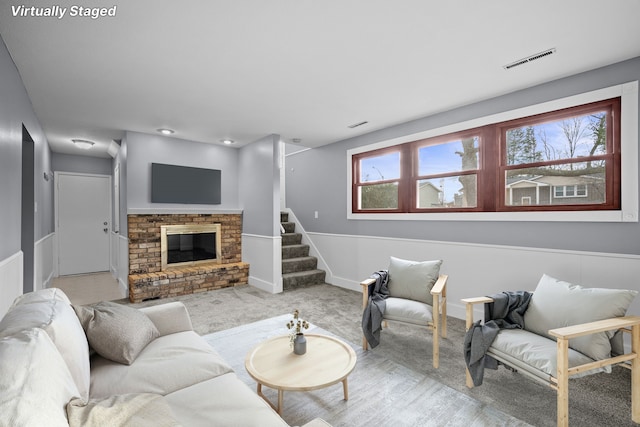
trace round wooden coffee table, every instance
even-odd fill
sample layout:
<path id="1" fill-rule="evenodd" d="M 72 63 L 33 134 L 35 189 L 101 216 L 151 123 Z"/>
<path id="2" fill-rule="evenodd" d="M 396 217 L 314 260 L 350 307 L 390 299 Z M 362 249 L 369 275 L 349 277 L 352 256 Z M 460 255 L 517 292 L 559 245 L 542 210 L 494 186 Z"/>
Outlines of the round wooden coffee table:
<path id="1" fill-rule="evenodd" d="M 342 381 L 343 385 L 344 400 L 348 400 L 348 390 L 347 377 L 354 369 L 357 358 L 353 349 L 343 341 L 326 335 L 310 334 L 305 334 L 307 341 L 307 352 L 303 355 L 295 355 L 290 345 L 290 339 L 288 335 L 275 337 L 267 340 L 258 345 L 246 355 L 245 366 L 249 374 L 257 383 L 257 394 L 267 401 L 279 414 L 281 413 L 284 391 L 307 391 L 324 388 Z M 277 406 L 270 402 L 261 391 L 263 385 L 278 391 L 278 401 Z"/>

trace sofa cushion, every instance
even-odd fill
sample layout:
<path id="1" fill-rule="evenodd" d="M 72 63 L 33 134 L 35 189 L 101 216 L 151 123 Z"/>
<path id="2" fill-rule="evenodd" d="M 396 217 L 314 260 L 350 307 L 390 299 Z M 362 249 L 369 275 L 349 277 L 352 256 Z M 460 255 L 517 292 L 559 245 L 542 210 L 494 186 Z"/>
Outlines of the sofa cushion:
<path id="1" fill-rule="evenodd" d="M 191 427 L 228 426 L 259 427 L 283 427 L 288 425 L 270 406 L 233 373 L 228 373 L 174 392 L 165 397 L 175 417 L 182 425 Z"/>
<path id="2" fill-rule="evenodd" d="M 66 364 L 48 334 L 43 329 L 33 328 L 0 339 L 0 425 L 16 427 L 27 426 L 68 426 L 65 410 L 65 406 L 71 399 L 79 397 L 79 392 Z"/>
<path id="3" fill-rule="evenodd" d="M 393 320 L 425 326 L 433 321 L 432 307 L 429 305 L 422 302 L 392 297 L 388 297 L 385 301 L 385 307 L 384 318 L 388 320 Z"/>
<path id="4" fill-rule="evenodd" d="M 430 305 L 434 303 L 430 292 L 439 276 L 439 271 L 442 261 L 440 260 L 422 262 L 406 260 L 394 257 L 390 257 L 390 262 L 388 271 L 389 275 L 388 290 L 389 288 L 389 295 L 393 297 L 409 299 L 423 302 Z"/>
<path id="5" fill-rule="evenodd" d="M 14 334 L 20 331 L 32 328 L 41 328 L 47 333 L 55 345 L 66 364 L 77 386 L 81 398 L 87 399 L 89 394 L 90 374 L 89 349 L 86 337 L 78 319 L 63 293 L 48 289 L 26 294 L 19 298 L 0 323 L 0 338 Z"/>
<path id="6" fill-rule="evenodd" d="M 616 317 L 624 316 L 637 291 L 599 288 L 587 288 L 556 279 L 547 275 L 543 275 L 534 292 L 524 317 L 525 329 L 556 341 L 554 337 L 547 333 L 551 329 L 591 322 Z M 610 339 L 616 331 L 609 331 L 576 338 L 569 341 L 569 346 L 595 360 L 601 360 L 610 357 L 611 351 Z"/>
<path id="7" fill-rule="evenodd" d="M 89 343 L 96 352 L 109 360 L 128 365 L 133 362 L 141 351 L 152 341 L 160 335 L 152 321 L 142 312 L 134 308 L 111 302 L 101 302 L 92 306 L 73 306 L 85 331 Z"/>
<path id="8" fill-rule="evenodd" d="M 36 302 L 41 302 L 50 300 L 55 299 L 66 303 L 71 304 L 70 300 L 63 291 L 59 288 L 48 288 L 24 294 L 16 298 L 13 303 L 12 307 L 23 304 L 26 304 Z"/>
<path id="9" fill-rule="evenodd" d="M 79 399 L 72 400 L 66 407 L 70 427 L 127 427 L 131 426 L 140 427 L 180 427 L 163 396 L 149 393 L 118 395 L 103 399 L 84 402 Z"/>
<path id="10" fill-rule="evenodd" d="M 164 395 L 191 385 L 232 371 L 232 369 L 216 351 L 212 348 L 198 335 L 192 331 L 187 331 L 159 337 L 146 346 L 131 365 L 125 365 L 113 362 L 98 355 L 92 356 L 91 383 L 90 398 L 99 399 L 117 394 L 138 393 L 154 393 Z"/>

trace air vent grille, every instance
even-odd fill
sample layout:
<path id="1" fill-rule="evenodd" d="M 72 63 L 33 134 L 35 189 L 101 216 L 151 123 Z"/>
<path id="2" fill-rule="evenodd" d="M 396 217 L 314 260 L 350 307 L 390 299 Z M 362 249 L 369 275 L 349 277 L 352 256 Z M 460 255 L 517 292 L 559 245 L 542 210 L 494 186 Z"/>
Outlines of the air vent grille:
<path id="1" fill-rule="evenodd" d="M 356 123 L 348 126 L 348 128 L 352 128 L 352 129 L 366 124 L 369 122 L 367 121 L 361 121 L 363 122 Z"/>
<path id="2" fill-rule="evenodd" d="M 525 64 L 552 54 L 556 52 L 556 48 L 552 48 L 541 52 L 534 54 L 522 59 L 513 62 L 503 66 L 504 69 L 507 70 Z"/>

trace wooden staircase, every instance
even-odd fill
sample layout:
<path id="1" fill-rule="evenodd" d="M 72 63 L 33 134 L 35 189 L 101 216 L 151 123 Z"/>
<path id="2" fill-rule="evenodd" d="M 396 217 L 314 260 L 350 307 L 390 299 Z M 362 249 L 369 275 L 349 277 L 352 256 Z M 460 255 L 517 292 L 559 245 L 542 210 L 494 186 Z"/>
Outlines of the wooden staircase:
<path id="1" fill-rule="evenodd" d="M 282 240 L 282 267 L 283 289 L 284 291 L 293 289 L 298 287 L 324 283 L 325 279 L 325 271 L 317 268 L 317 258 L 309 255 L 309 245 L 302 244 L 302 235 L 295 232 L 295 223 L 288 221 L 288 213 L 281 212 L 281 224 L 284 230 L 281 234 Z"/>

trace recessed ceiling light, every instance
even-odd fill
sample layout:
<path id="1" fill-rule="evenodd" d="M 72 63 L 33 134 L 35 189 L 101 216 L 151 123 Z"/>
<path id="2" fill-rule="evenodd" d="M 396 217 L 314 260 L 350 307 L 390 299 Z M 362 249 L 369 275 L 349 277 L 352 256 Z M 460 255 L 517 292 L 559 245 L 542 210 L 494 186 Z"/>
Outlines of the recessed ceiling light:
<path id="1" fill-rule="evenodd" d="M 170 135 L 174 133 L 174 131 L 170 129 L 166 128 L 161 128 L 156 130 L 163 135 Z"/>
<path id="2" fill-rule="evenodd" d="M 72 139 L 72 141 L 76 146 L 77 147 L 83 149 L 90 149 L 95 143 L 91 141 L 80 139 Z"/>
<path id="3" fill-rule="evenodd" d="M 236 142 L 230 139 L 224 139 L 220 141 L 222 142 L 222 143 L 226 145 L 230 145 L 235 143 Z"/>

